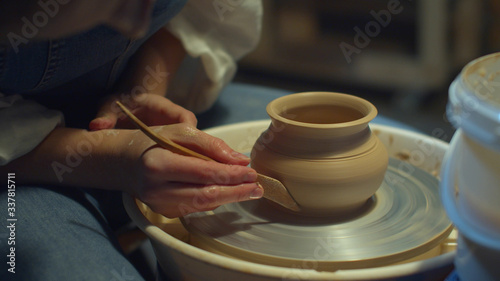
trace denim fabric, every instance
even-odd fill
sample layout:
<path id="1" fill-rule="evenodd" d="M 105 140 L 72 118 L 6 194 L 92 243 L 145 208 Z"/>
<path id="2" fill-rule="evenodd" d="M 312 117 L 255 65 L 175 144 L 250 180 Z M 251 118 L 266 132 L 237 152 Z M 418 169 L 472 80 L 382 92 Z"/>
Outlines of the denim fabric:
<path id="1" fill-rule="evenodd" d="M 113 232 L 99 208 L 97 201 L 80 190 L 70 188 L 64 189 L 22 186 L 18 186 L 16 190 L 15 235 L 15 245 L 7 245 L 6 231 L 8 226 L 11 222 L 7 222 L 7 212 L 2 212 L 1 221 L 1 239 L 0 245 L 2 256 L 1 261 L 0 280 L 140 280 L 144 280 L 122 253 L 117 243 Z M 10 247 L 15 247 L 15 273 L 7 272 L 10 251 Z M 7 194 L 3 191 L 0 195 L 1 202 L 7 202 Z M 118 207 L 121 202 L 117 196 L 116 201 L 111 203 Z"/>
<path id="2" fill-rule="evenodd" d="M 145 37 L 135 40 L 130 40 L 114 30 L 106 26 L 99 26 L 87 32 L 59 40 L 35 41 L 19 46 L 19 53 L 7 46 L 0 47 L 0 92 L 7 94 L 21 94 L 26 98 L 30 98 L 50 108 L 62 111 L 65 115 L 68 126 L 79 127 L 85 127 L 90 119 L 94 114 L 100 98 L 108 93 L 126 66 L 130 58 L 142 44 L 146 40 L 181 10 L 187 0 L 160 0 L 155 3 L 150 29 Z"/>
<path id="3" fill-rule="evenodd" d="M 47 187 L 17 186 L 15 196 L 16 211 L 15 234 L 15 274 L 7 272 L 10 249 L 7 240 L 10 234 L 7 219 L 7 187 L 0 188 L 0 201 L 4 202 L 0 225 L 0 265 L 0 280 L 144 280 L 120 250 L 114 232 L 115 228 L 128 218 L 121 203 L 121 194 L 117 192 L 78 189 L 71 187 Z M 0 92 L 7 94 L 20 94 L 27 98 L 32 98 L 51 108 L 63 111 L 68 126 L 85 127 L 95 112 L 99 99 L 108 92 L 125 68 L 129 59 L 147 38 L 153 34 L 181 10 L 187 0 L 156 0 L 152 23 L 147 36 L 137 40 L 130 40 L 106 26 L 100 26 L 81 34 L 58 40 L 31 42 L 21 48 L 18 53 L 8 46 L 0 45 Z"/>

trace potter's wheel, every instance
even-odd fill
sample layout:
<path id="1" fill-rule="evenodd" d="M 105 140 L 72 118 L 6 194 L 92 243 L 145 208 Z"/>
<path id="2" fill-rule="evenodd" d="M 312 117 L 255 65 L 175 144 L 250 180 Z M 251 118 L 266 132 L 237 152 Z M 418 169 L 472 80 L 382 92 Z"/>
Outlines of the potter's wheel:
<path id="1" fill-rule="evenodd" d="M 191 214 L 184 217 L 183 223 L 192 235 L 193 243 L 210 251 L 244 260 L 272 265 L 287 266 L 320 270 L 335 270 L 341 268 L 362 268 L 392 264 L 408 260 L 430 251 L 439 245 L 451 232 L 452 227 L 441 204 L 438 190 L 439 182 L 434 176 L 418 168 L 411 166 L 404 162 L 391 158 L 384 182 L 376 193 L 357 213 L 348 216 L 324 218 L 299 216 L 282 210 L 268 203 L 265 199 L 224 205 L 212 211 Z"/>

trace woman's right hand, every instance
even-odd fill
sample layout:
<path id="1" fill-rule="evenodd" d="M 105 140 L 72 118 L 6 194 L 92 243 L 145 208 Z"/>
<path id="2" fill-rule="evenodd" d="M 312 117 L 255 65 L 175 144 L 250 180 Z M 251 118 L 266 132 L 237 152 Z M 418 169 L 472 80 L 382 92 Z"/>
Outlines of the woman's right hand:
<path id="1" fill-rule="evenodd" d="M 169 217 L 178 217 L 194 212 L 211 210 L 223 204 L 261 198 L 263 194 L 263 188 L 257 184 L 257 172 L 248 166 L 249 158 L 233 150 L 221 140 L 205 133 L 185 123 L 180 124 L 152 127 L 157 133 L 162 134 L 177 143 L 218 161 L 214 162 L 174 153 L 158 146 L 141 132 L 133 133 L 133 137 L 128 143 L 123 164 L 134 168 L 129 175 L 133 175 L 133 179 L 127 181 L 126 191 L 144 202 L 154 211 Z"/>

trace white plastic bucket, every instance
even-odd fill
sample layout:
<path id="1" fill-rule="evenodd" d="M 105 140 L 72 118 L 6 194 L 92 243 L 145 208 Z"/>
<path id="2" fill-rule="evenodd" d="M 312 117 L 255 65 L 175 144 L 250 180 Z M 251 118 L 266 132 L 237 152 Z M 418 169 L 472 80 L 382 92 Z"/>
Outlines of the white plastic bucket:
<path id="1" fill-rule="evenodd" d="M 469 63 L 451 85 L 449 92 L 448 117 L 458 129 L 453 137 L 445 157 L 443 168 L 441 172 L 441 199 L 449 217 L 458 229 L 460 236 L 455 263 L 460 280 L 498 280 L 500 273 L 500 267 L 496 264 L 500 259 L 500 53 L 479 58 Z"/>
<path id="2" fill-rule="evenodd" d="M 456 157 L 457 183 L 460 195 L 459 200 L 462 215 L 474 225 L 500 235 L 500 124 L 500 53 L 486 56 L 473 61 L 466 66 L 456 80 L 451 84 L 449 92 L 448 117 L 456 127 L 461 129 L 461 134 L 457 138 L 457 148 L 452 153 L 460 155 Z"/>
<path id="3" fill-rule="evenodd" d="M 490 248 L 500 251 L 500 235 L 491 231 L 470 219 L 469 215 L 465 213 L 466 209 L 462 208 L 460 197 L 462 196 L 461 191 L 457 189 L 457 173 L 460 160 L 458 160 L 463 152 L 463 140 L 462 142 L 463 133 L 460 128 L 453 137 L 450 143 L 449 148 L 445 155 L 441 172 L 441 198 L 448 215 L 451 220 L 462 234 L 473 240 L 477 243 Z M 499 206 L 497 205 L 492 207 L 498 211 Z"/>
<path id="4" fill-rule="evenodd" d="M 457 160 L 457 182 L 459 193 L 458 199 L 462 215 L 476 226 L 489 232 L 494 233 L 500 238 L 500 153 L 494 150 L 483 146 L 473 139 L 462 133 L 457 137 L 461 148 L 454 152 L 459 153 L 460 159 Z"/>
<path id="5" fill-rule="evenodd" d="M 463 207 L 463 200 L 458 199 L 462 196 L 461 191 L 456 189 L 456 182 L 459 178 L 456 175 L 462 154 L 463 150 L 463 133 L 460 128 L 452 138 L 449 148 L 444 159 L 441 176 L 441 196 L 444 207 L 450 219 L 458 229 L 459 233 L 459 240 L 457 244 L 457 254 L 455 258 L 455 266 L 458 274 L 461 280 L 497 280 L 500 275 L 500 268 L 497 263 L 500 259 L 500 236 L 492 231 L 488 231 L 488 227 L 484 227 L 470 219 L 471 217 Z"/>

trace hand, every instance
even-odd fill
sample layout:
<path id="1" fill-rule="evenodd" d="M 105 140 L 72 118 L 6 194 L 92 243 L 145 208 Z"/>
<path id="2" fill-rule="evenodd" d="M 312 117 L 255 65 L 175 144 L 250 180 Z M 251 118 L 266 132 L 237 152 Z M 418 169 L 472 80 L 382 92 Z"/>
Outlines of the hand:
<path id="1" fill-rule="evenodd" d="M 179 123 L 185 123 L 195 127 L 197 123 L 197 119 L 193 113 L 174 103 L 162 96 L 153 94 L 145 93 L 123 102 L 139 119 L 149 126 L 165 125 Z M 116 98 L 111 98 L 102 106 L 95 119 L 90 122 L 89 127 L 93 131 L 105 129 L 120 128 L 134 128 L 134 126 L 121 111 L 119 107 L 115 104 Z"/>
<path id="2" fill-rule="evenodd" d="M 139 130 L 109 130 L 91 131 L 61 127 L 54 129 L 44 141 L 32 151 L 4 166 L 0 166 L 0 172 L 14 172 L 23 175 L 18 184 L 28 185 L 33 184 L 58 185 L 66 188 L 77 187 L 97 188 L 124 191 L 138 198 L 150 206 L 152 210 L 168 217 L 182 216 L 193 212 L 209 210 L 226 203 L 260 198 L 263 194 L 263 189 L 256 183 L 257 173 L 248 166 L 249 158 L 234 151 L 220 139 L 211 136 L 185 123 L 171 125 L 152 127 L 157 132 L 188 148 L 210 157 L 218 162 L 208 161 L 173 153 L 160 147 Z"/>
<path id="3" fill-rule="evenodd" d="M 233 150 L 223 141 L 185 124 L 178 124 L 153 128 L 159 133 L 167 136 L 175 142 L 207 156 L 219 162 L 212 162 L 188 156 L 183 156 L 161 148 L 149 141 L 144 141 L 145 137 L 141 132 L 136 146 L 128 151 L 135 155 L 140 155 L 136 172 L 139 172 L 137 180 L 127 182 L 131 183 L 129 192 L 145 203 L 154 211 L 169 217 L 176 217 L 185 215 L 189 213 L 214 209 L 223 204 L 261 198 L 263 194 L 263 188 L 256 183 L 257 177 L 256 171 L 247 166 L 249 162 L 249 158 Z"/>

